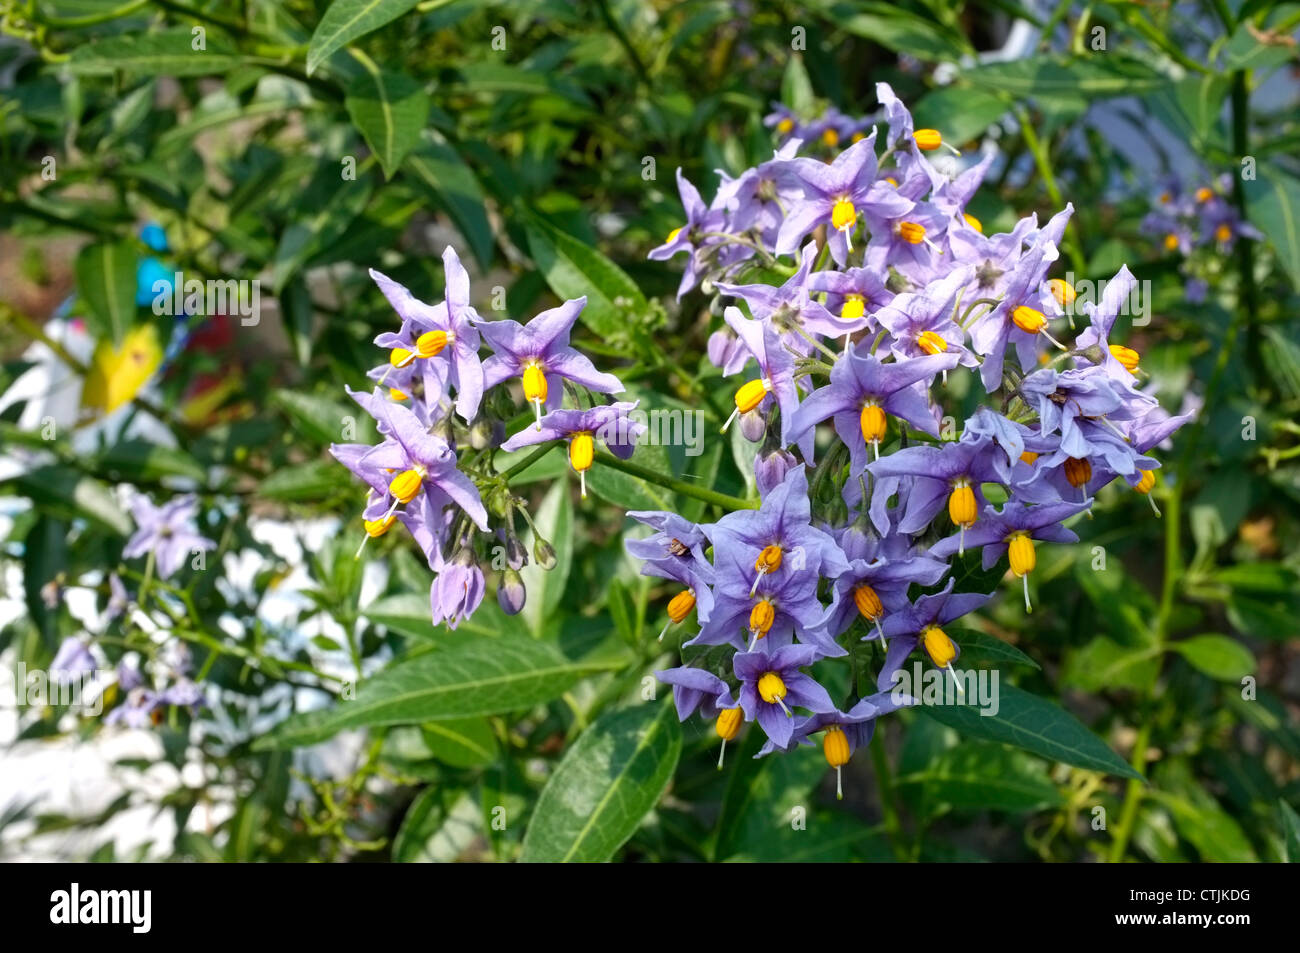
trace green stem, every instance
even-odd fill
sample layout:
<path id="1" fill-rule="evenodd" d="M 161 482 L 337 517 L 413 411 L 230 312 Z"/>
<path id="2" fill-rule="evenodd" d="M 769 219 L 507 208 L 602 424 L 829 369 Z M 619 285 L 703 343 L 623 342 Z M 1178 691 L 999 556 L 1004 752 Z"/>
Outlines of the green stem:
<path id="1" fill-rule="evenodd" d="M 507 482 L 539 460 L 555 447 L 558 443 L 551 441 L 537 448 L 531 453 L 504 471 L 501 475 Z"/>
<path id="2" fill-rule="evenodd" d="M 882 808 L 884 823 L 889 836 L 891 847 L 900 861 L 906 861 L 907 857 L 903 842 L 903 831 L 900 817 L 895 800 L 895 794 L 891 771 L 883 744 L 883 735 L 879 722 L 869 747 Z"/>
<path id="3" fill-rule="evenodd" d="M 1134 825 L 1142 796 L 1143 782 L 1136 779 L 1130 779 L 1127 783 L 1127 789 L 1119 823 L 1111 849 L 1109 860 L 1113 863 L 1122 862 Z M 1151 733 L 1151 723 L 1149 719 L 1140 726 L 1133 750 L 1132 763 L 1133 768 L 1140 773 L 1145 766 L 1146 755 Z"/>
<path id="4" fill-rule="evenodd" d="M 1019 106 L 1014 110 L 1026 143 L 1034 159 L 1054 209 L 1061 209 L 1064 204 L 1064 198 L 1054 174 L 1048 152 L 1033 126 L 1031 117 L 1027 109 Z M 1073 219 L 1067 225 L 1067 235 L 1062 244 L 1070 257 L 1072 266 L 1077 275 L 1082 276 L 1085 272 L 1085 262 L 1075 235 L 1075 225 Z"/>
<path id="5" fill-rule="evenodd" d="M 730 510 L 757 509 L 756 502 L 706 489 L 675 478 L 620 459 L 605 451 L 596 451 L 595 462 L 656 484 L 679 494 Z"/>

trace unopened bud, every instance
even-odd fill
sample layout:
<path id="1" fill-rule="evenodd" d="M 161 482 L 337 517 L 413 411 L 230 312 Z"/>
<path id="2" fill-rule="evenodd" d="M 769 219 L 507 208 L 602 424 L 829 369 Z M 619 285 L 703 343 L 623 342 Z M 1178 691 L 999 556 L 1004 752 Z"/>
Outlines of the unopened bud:
<path id="1" fill-rule="evenodd" d="M 476 450 L 481 450 L 495 449 L 504 439 L 504 425 L 499 421 L 480 416 L 475 418 L 469 429 L 469 438 L 470 446 Z"/>
<path id="2" fill-rule="evenodd" d="M 514 615 L 521 611 L 525 604 L 527 595 L 525 585 L 519 573 L 513 569 L 508 569 L 503 572 L 498 588 L 498 602 L 503 611 L 508 615 Z"/>
<path id="3" fill-rule="evenodd" d="M 538 537 L 534 544 L 533 551 L 533 557 L 536 563 L 544 570 L 548 571 L 554 568 L 557 563 L 557 555 L 553 546 L 546 540 Z"/>
<path id="4" fill-rule="evenodd" d="M 741 414 L 739 419 L 741 432 L 745 439 L 752 443 L 756 443 L 762 440 L 766 431 L 766 416 L 760 411 L 756 409 Z"/>

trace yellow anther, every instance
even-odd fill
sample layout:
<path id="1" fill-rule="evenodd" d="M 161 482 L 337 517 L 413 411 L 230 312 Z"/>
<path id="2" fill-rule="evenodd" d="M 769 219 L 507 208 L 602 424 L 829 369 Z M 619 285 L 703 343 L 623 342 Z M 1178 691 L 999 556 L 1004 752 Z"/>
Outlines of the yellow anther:
<path id="1" fill-rule="evenodd" d="M 670 618 L 674 623 L 681 623 L 695 607 L 696 601 L 695 595 L 691 589 L 684 589 L 673 597 L 668 604 L 667 611 Z"/>
<path id="2" fill-rule="evenodd" d="M 433 357 L 441 353 L 452 338 L 447 331 L 435 330 L 424 333 L 418 337 L 416 342 L 418 357 L 427 358 Z"/>
<path id="3" fill-rule="evenodd" d="M 1170 233 L 1165 236 L 1164 243 L 1166 249 L 1170 251 L 1175 251 L 1179 249 L 1180 245 L 1179 237 L 1175 233 Z"/>
<path id="4" fill-rule="evenodd" d="M 1172 194 L 1167 191 L 1163 191 L 1159 197 L 1159 202 L 1162 204 L 1168 204 L 1172 199 Z"/>
<path id="5" fill-rule="evenodd" d="M 1017 577 L 1024 577 L 1036 567 L 1036 554 L 1033 541 L 1027 532 L 1017 532 L 1012 535 L 1008 542 L 1009 546 L 1008 550 L 1011 570 Z"/>
<path id="6" fill-rule="evenodd" d="M 1012 321 L 1019 329 L 1027 333 L 1034 334 L 1042 330 L 1047 322 L 1042 312 L 1036 309 L 1022 305 L 1015 308 L 1012 314 Z"/>
<path id="7" fill-rule="evenodd" d="M 1155 483 L 1155 471 L 1140 471 L 1141 476 L 1139 482 L 1132 488 L 1142 494 L 1149 494 Z"/>
<path id="8" fill-rule="evenodd" d="M 982 224 L 979 219 L 967 213 L 963 213 L 963 217 L 967 224 L 978 232 L 983 234 L 983 229 Z"/>
<path id="9" fill-rule="evenodd" d="M 760 572 L 767 573 L 773 572 L 781 567 L 783 559 L 783 551 L 779 545 L 772 544 L 765 547 L 760 553 L 755 562 L 755 569 Z"/>
<path id="10" fill-rule="evenodd" d="M 757 687 L 759 694 L 763 701 L 769 704 L 781 703 L 784 708 L 783 700 L 787 693 L 786 685 L 778 674 L 774 672 L 768 672 L 759 679 Z"/>
<path id="11" fill-rule="evenodd" d="M 834 148 L 839 144 L 840 138 L 839 132 L 833 128 L 829 127 L 822 132 L 822 141 L 827 147 Z"/>
<path id="12" fill-rule="evenodd" d="M 940 335 L 936 332 L 927 330 L 923 332 L 918 336 L 917 343 L 918 347 L 927 355 L 934 355 L 948 350 L 948 342 Z"/>
<path id="13" fill-rule="evenodd" d="M 569 447 L 569 460 L 575 472 L 582 472 L 587 470 L 592 466 L 594 455 L 594 442 L 592 434 L 588 432 L 580 432 L 572 435 Z"/>
<path id="14" fill-rule="evenodd" d="M 776 128 L 779 133 L 784 134 L 790 133 L 794 128 L 795 124 L 793 119 L 787 117 L 781 119 L 777 124 Z"/>
<path id="15" fill-rule="evenodd" d="M 545 374 L 541 366 L 536 363 L 529 363 L 524 368 L 522 377 L 525 400 L 531 403 L 544 403 L 548 396 L 548 386 Z"/>
<path id="16" fill-rule="evenodd" d="M 850 760 L 850 751 L 848 741 L 845 733 L 839 725 L 834 725 L 827 728 L 824 734 L 823 749 L 826 760 L 830 767 L 839 768 Z"/>
<path id="17" fill-rule="evenodd" d="M 1049 290 L 1059 305 L 1063 307 L 1068 307 L 1073 304 L 1077 296 L 1076 291 L 1072 285 L 1061 279 L 1055 278 L 1048 281 Z"/>
<path id="18" fill-rule="evenodd" d="M 950 518 L 955 525 L 965 528 L 977 521 L 977 502 L 970 481 L 963 478 L 956 481 L 953 486 L 948 502 L 948 510 Z"/>
<path id="19" fill-rule="evenodd" d="M 775 607 L 768 599 L 761 599 L 753 606 L 749 619 L 749 631 L 754 635 L 755 639 L 761 639 L 767 635 L 775 621 Z"/>
<path id="20" fill-rule="evenodd" d="M 859 130 L 853 133 L 851 137 L 851 142 L 856 143 L 861 141 L 866 138 L 865 133 Z"/>
<path id="21" fill-rule="evenodd" d="M 921 634 L 923 647 L 937 667 L 946 668 L 956 657 L 957 652 L 954 643 L 938 626 L 932 626 L 926 628 Z"/>
<path id="22" fill-rule="evenodd" d="M 847 321 L 860 319 L 865 315 L 866 305 L 865 298 L 859 294 L 850 293 L 846 295 L 841 309 L 840 318 Z"/>
<path id="23" fill-rule="evenodd" d="M 919 129 L 914 132 L 914 139 L 918 148 L 924 151 L 931 151 L 939 148 L 942 144 L 942 137 L 939 131 L 934 129 Z"/>
<path id="24" fill-rule="evenodd" d="M 1123 367 L 1131 373 L 1135 373 L 1140 360 L 1140 355 L 1136 350 L 1120 345 L 1112 344 L 1108 346 L 1111 354 Z"/>
<path id="25" fill-rule="evenodd" d="M 1076 488 L 1082 487 L 1092 479 L 1092 465 L 1086 458 L 1077 458 L 1071 457 L 1064 462 L 1064 472 L 1069 483 Z"/>
<path id="26" fill-rule="evenodd" d="M 423 473 L 418 469 L 409 469 L 397 475 L 389 484 L 388 490 L 402 505 L 410 502 L 420 490 L 423 480 Z"/>
<path id="27" fill-rule="evenodd" d="M 853 596 L 856 607 L 862 616 L 873 623 L 883 615 L 883 606 L 875 590 L 869 584 L 863 583 L 854 588 Z"/>
<path id="28" fill-rule="evenodd" d="M 873 402 L 869 402 L 863 406 L 860 416 L 860 425 L 864 440 L 868 444 L 879 443 L 886 433 L 887 421 L 885 413 L 879 405 Z"/>
<path id="29" fill-rule="evenodd" d="M 376 538 L 382 536 L 389 530 L 396 520 L 396 514 L 389 514 L 383 518 L 376 520 L 363 520 L 365 530 L 368 536 L 372 538 Z"/>
<path id="30" fill-rule="evenodd" d="M 744 719 L 743 710 L 739 707 L 721 710 L 718 715 L 715 726 L 716 734 L 725 741 L 734 740 L 743 724 Z"/>
<path id="31" fill-rule="evenodd" d="M 672 230 L 667 236 L 665 240 L 665 244 L 672 243 L 679 235 L 683 229 L 679 227 Z"/>
<path id="32" fill-rule="evenodd" d="M 1039 457 L 1039 453 L 1037 452 L 1026 450 L 1020 456 L 1020 460 L 1025 463 L 1032 466 L 1036 462 Z"/>
<path id="33" fill-rule="evenodd" d="M 412 352 L 407 349 L 398 347 L 390 350 L 390 364 L 394 367 L 400 367 L 409 362 L 412 357 Z"/>
<path id="34" fill-rule="evenodd" d="M 764 379 L 754 379 L 741 386 L 735 394 L 735 404 L 740 413 L 748 413 L 756 408 L 764 399 L 770 388 L 768 381 Z"/>
<path id="35" fill-rule="evenodd" d="M 891 177 L 885 177 L 884 181 L 890 185 L 897 188 L 899 184 L 895 178 Z"/>
<path id="36" fill-rule="evenodd" d="M 1224 223 L 1219 225 L 1215 232 L 1215 237 L 1218 242 L 1225 243 L 1229 241 L 1232 237 L 1232 229 L 1228 224 Z"/>
<path id="37" fill-rule="evenodd" d="M 904 221 L 899 223 L 896 228 L 898 235 L 905 241 L 911 244 L 918 244 L 924 241 L 926 237 L 926 230 L 921 224 L 913 222 Z"/>
<path id="38" fill-rule="evenodd" d="M 1204 203 L 1209 201 L 1214 195 L 1213 190 L 1208 187 L 1200 187 L 1195 193 L 1195 200 L 1199 203 Z"/>
<path id="39" fill-rule="evenodd" d="M 857 216 L 855 207 L 847 197 L 841 197 L 833 204 L 831 218 L 832 226 L 837 230 L 851 229 L 856 224 Z"/>
<path id="40" fill-rule="evenodd" d="M 390 398 L 396 401 L 404 401 L 409 399 L 407 394 L 396 388 L 390 388 L 389 391 Z"/>

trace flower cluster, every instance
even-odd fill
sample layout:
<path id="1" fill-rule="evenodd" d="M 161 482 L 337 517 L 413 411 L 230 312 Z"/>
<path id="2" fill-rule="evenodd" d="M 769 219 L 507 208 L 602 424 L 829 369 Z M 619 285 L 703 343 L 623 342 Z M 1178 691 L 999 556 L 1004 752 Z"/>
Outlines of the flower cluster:
<path id="1" fill-rule="evenodd" d="M 1181 269 L 1186 278 L 1185 290 L 1187 299 L 1193 304 L 1204 301 L 1211 280 L 1239 238 L 1262 239 L 1262 234 L 1241 216 L 1231 200 L 1232 177 L 1226 174 L 1211 183 L 1189 187 L 1177 176 L 1166 176 L 1158 183 L 1155 203 L 1141 223 L 1141 232 L 1156 241 L 1164 252 L 1182 258 Z M 1210 181 L 1208 176 L 1201 176 L 1199 182 Z"/>
<path id="2" fill-rule="evenodd" d="M 828 763 L 837 769 L 870 737 L 878 717 L 916 700 L 894 690 L 894 675 L 918 646 L 940 668 L 951 670 L 960 650 L 943 628 L 988 601 L 988 593 L 957 591 L 952 569 L 976 548 L 988 570 L 1006 555 L 1029 608 L 1037 543 L 1077 540 L 1065 523 L 1090 508 L 1098 490 L 1118 477 L 1149 498 L 1159 461 L 1147 454 L 1187 420 L 1164 412 L 1145 384 L 1139 355 L 1113 334 L 1136 282 L 1124 267 L 1095 302 L 1052 273 L 1072 206 L 1041 224 L 1033 214 L 1004 234 L 987 235 L 966 207 L 990 166 L 991 156 L 950 179 L 928 157 L 944 143 L 940 131 L 916 128 L 907 109 L 883 82 L 877 89 L 887 131 L 874 127 L 828 162 L 799 155 L 799 140 L 784 141 L 772 159 L 723 182 L 709 205 L 678 172 L 686 220 L 650 258 L 689 255 L 679 296 L 697 286 L 732 302 L 709 343 L 709 358 L 727 375 L 742 375 L 732 416 L 752 444 L 761 505 L 700 526 L 669 513 L 632 513 L 655 533 L 628 545 L 646 572 L 681 584 L 668 607 L 669 625 L 684 625 L 693 608 L 700 629 L 683 646 L 684 665 L 657 674 L 673 687 L 680 718 L 701 712 L 725 743 L 753 720 L 767 737 L 761 754 L 821 739 Z M 959 373 L 990 398 L 960 426 L 944 416 L 940 398 Z M 845 657 L 852 674 L 847 702 L 838 705 L 810 669 L 825 660 Z M 873 644 L 880 647 L 876 693 L 861 696 L 857 684 Z M 1059 319 L 1077 312 L 1088 320 L 1071 347 L 1059 342 Z"/>
<path id="3" fill-rule="evenodd" d="M 498 602 L 510 615 L 522 610 L 527 596 L 519 573 L 529 556 L 515 533 L 515 513 L 532 523 L 523 500 L 511 495 L 506 477 L 493 467 L 494 450 L 514 451 L 533 444 L 567 443 L 569 460 L 585 491 L 585 474 L 596 459 L 598 439 L 615 456 L 628 458 L 644 425 L 628 416 L 635 403 L 596 404 L 593 394 L 617 394 L 624 388 L 616 376 L 598 371 L 568 340 L 587 299 L 577 298 L 538 315 L 524 325 L 508 319 L 486 321 L 470 304 L 469 277 L 453 248 L 444 250 L 445 300 L 434 306 L 419 300 L 406 288 L 375 270 L 370 274 L 402 321 L 399 330 L 378 334 L 374 343 L 387 352 L 387 359 L 367 374 L 376 383 L 371 393 L 347 392 L 376 422 L 380 440 L 377 445 L 335 444 L 330 452 L 369 487 L 362 517 L 365 540 L 385 535 L 398 521 L 410 532 L 435 575 L 430 591 L 432 621 L 454 627 L 473 614 L 486 594 L 483 552 L 492 545 L 499 554 Z M 554 565 L 554 551 L 534 528 L 534 558 L 545 570 Z M 505 440 L 506 420 L 519 416 L 518 431 Z M 524 401 L 524 414 L 517 414 L 513 385 Z M 563 408 L 566 390 L 578 406 Z"/>

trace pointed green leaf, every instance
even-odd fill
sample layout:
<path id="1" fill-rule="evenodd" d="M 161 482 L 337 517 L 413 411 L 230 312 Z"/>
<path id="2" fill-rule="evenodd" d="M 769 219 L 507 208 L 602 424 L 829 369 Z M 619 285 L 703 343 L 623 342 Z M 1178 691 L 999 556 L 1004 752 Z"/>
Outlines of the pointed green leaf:
<path id="1" fill-rule="evenodd" d="M 137 256 L 133 247 L 129 242 L 101 242 L 87 246 L 78 254 L 75 267 L 78 290 L 82 299 L 88 307 L 91 327 L 97 339 L 110 339 L 115 346 L 119 344 L 134 319 L 135 306 Z"/>
<path id="2" fill-rule="evenodd" d="M 334 0 L 326 11 L 310 40 L 306 62 L 306 71 L 309 76 L 334 53 L 352 41 L 387 24 L 414 8 L 421 0 Z"/>
<path id="3" fill-rule="evenodd" d="M 682 740 L 674 706 L 659 702 L 608 713 L 591 725 L 567 752 L 541 794 L 524 839 L 520 860 L 524 862 L 606 862 L 633 835 L 645 815 L 655 806 L 671 779 L 680 755 Z"/>
<path id="4" fill-rule="evenodd" d="M 353 123 L 363 136 L 383 168 L 386 177 L 391 179 L 408 154 L 418 143 L 429 114 L 430 99 L 418 82 L 405 74 L 378 71 L 362 73 L 350 85 L 344 102 Z"/>

